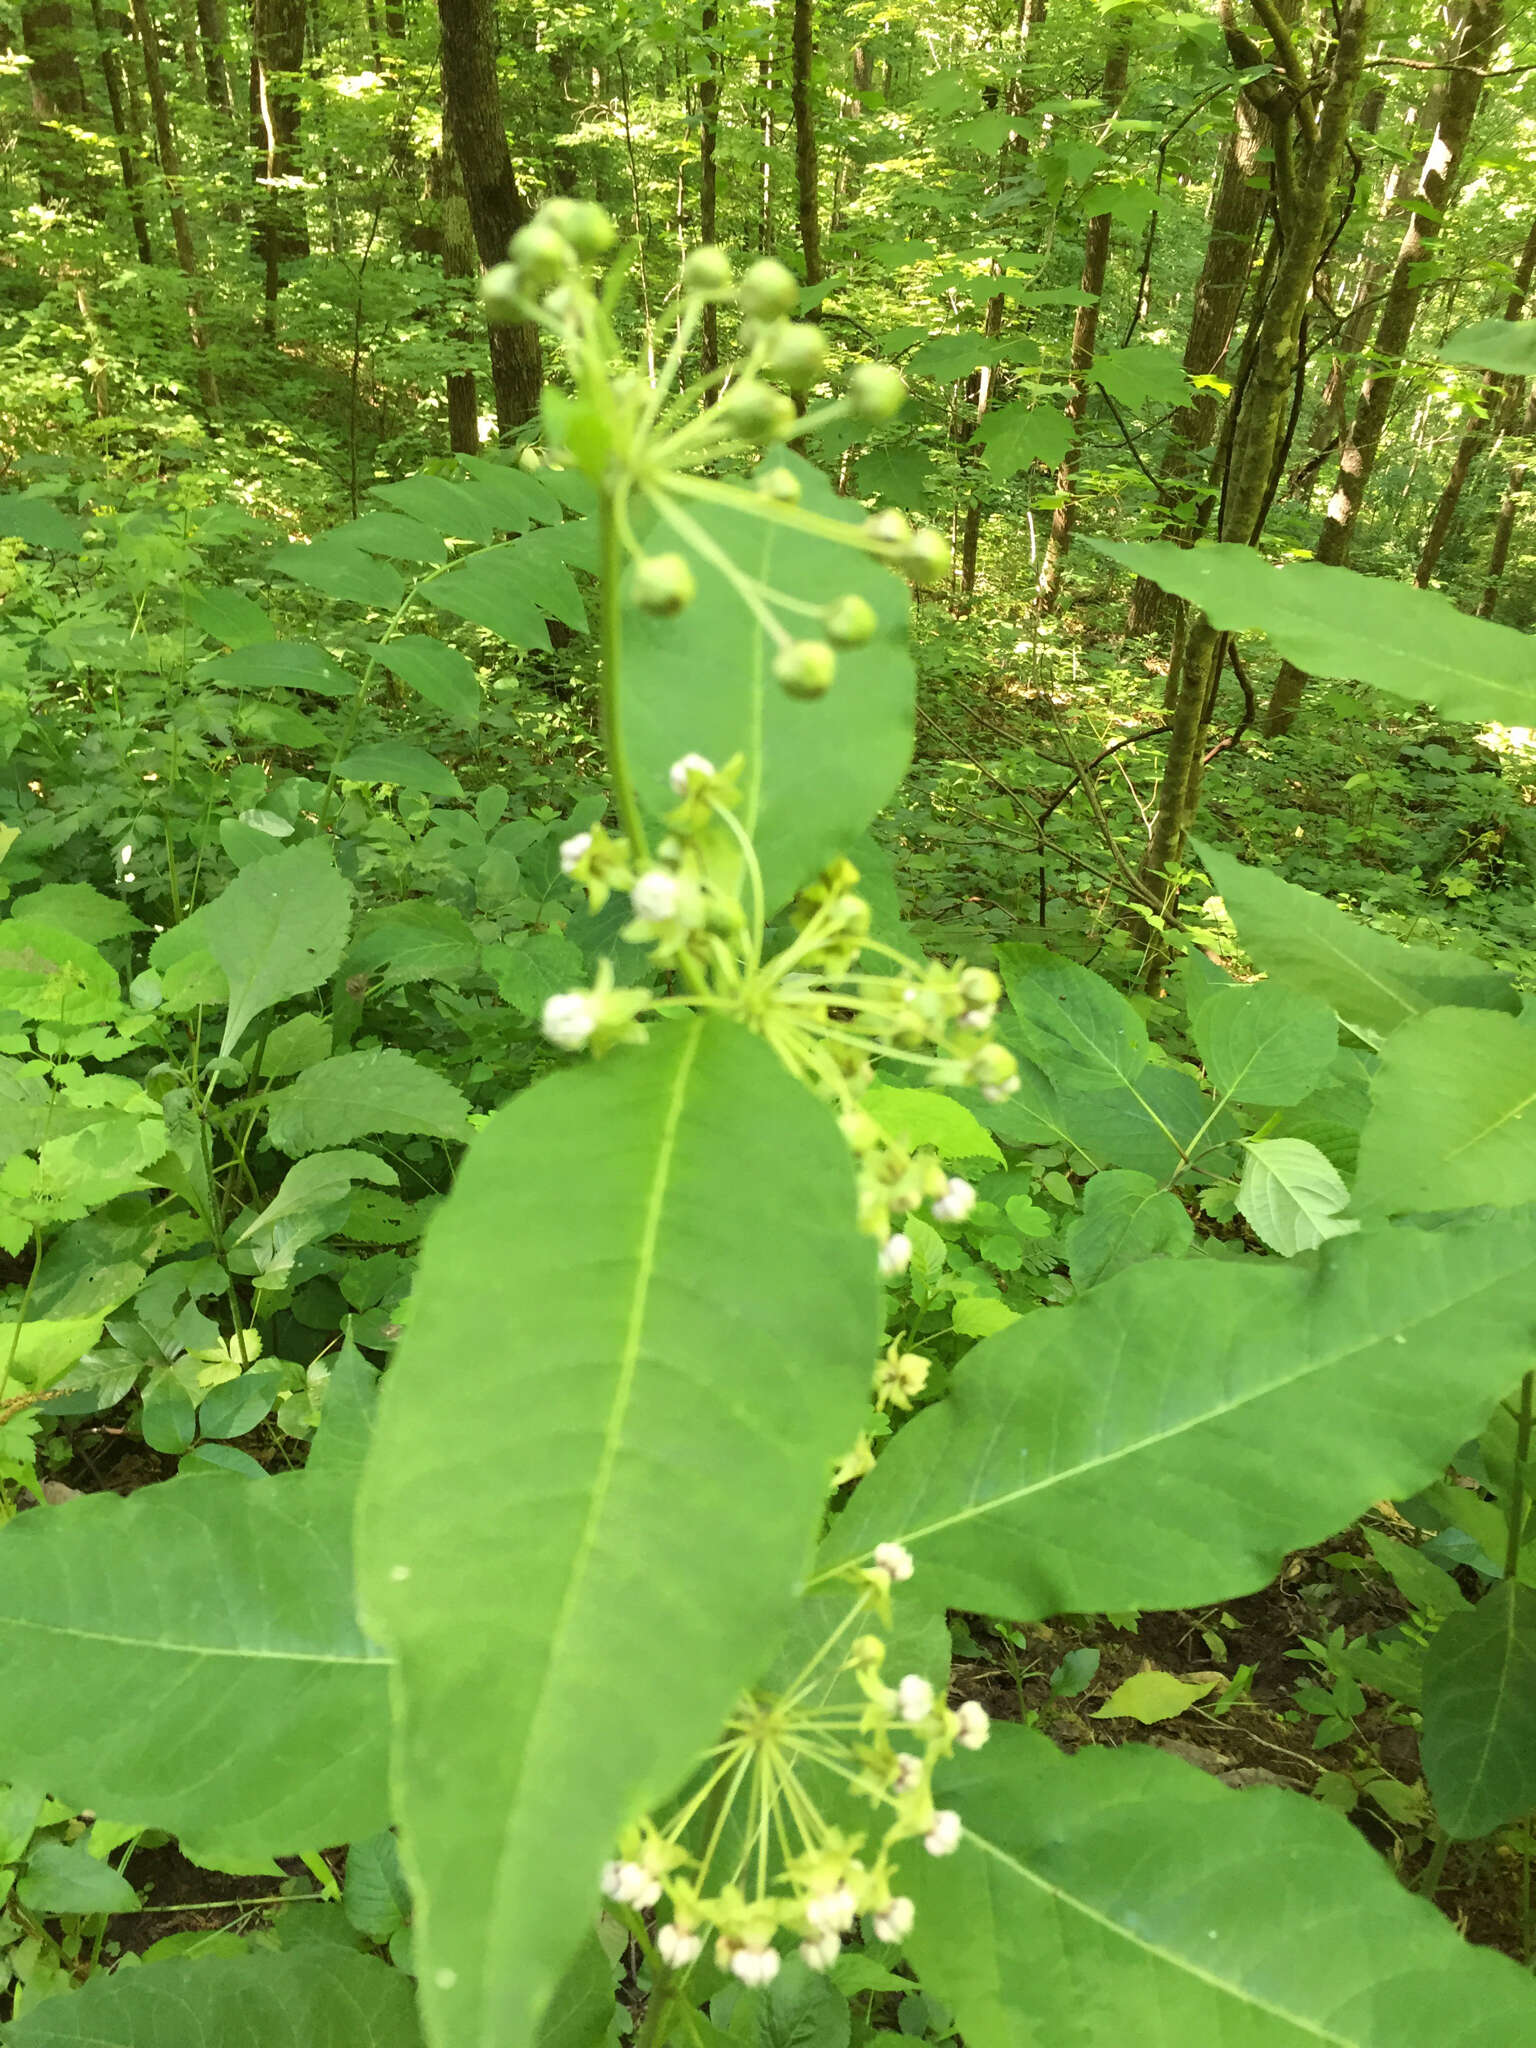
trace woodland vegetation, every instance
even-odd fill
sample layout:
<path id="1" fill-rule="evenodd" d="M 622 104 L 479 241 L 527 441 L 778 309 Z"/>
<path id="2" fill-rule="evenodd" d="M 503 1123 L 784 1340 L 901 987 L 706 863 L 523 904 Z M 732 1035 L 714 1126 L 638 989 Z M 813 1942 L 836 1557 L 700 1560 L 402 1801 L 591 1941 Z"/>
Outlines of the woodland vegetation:
<path id="1" fill-rule="evenodd" d="M 1536 24 L 1514 0 L 624 0 L 612 9 L 464 0 L 19 0 L 0 15 L 0 2031 L 3 2048 L 722 2048 L 864 2048 L 870 2043 L 1529 2048 L 1536 2035 L 1536 657 Z"/>

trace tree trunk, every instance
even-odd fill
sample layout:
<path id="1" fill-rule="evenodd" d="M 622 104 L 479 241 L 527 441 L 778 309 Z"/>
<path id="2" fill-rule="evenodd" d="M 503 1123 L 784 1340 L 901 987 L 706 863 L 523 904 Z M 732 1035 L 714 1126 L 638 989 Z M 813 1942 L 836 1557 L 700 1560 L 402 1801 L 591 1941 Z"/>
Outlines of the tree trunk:
<path id="1" fill-rule="evenodd" d="M 440 205 L 442 272 L 449 282 L 474 278 L 478 272 L 477 254 L 464 189 L 463 174 L 447 109 L 443 109 L 442 148 L 433 166 L 432 175 Z M 476 375 L 471 368 L 446 373 L 446 392 L 450 446 L 454 453 L 477 454 L 480 446 Z M 451 339 L 468 360 L 471 334 L 468 318 L 461 316 L 454 321 Z"/>
<path id="2" fill-rule="evenodd" d="M 1041 610 L 1051 610 L 1057 601 L 1064 562 L 1071 544 L 1076 521 L 1075 472 L 1080 457 L 1076 433 L 1087 412 L 1091 395 L 1089 376 L 1096 345 L 1100 300 L 1103 292 L 1111 234 L 1111 215 L 1102 212 L 1088 219 L 1080 288 L 1088 303 L 1078 306 L 1074 317 L 1070 372 L 1072 389 L 1064 413 L 1074 429 L 1074 438 L 1057 471 L 1056 491 L 1061 500 L 1053 513 L 1045 557 L 1037 583 L 1037 598 Z M 1099 96 L 1113 107 L 1127 88 L 1130 47 L 1129 37 L 1119 29 L 1107 53 Z"/>
<path id="3" fill-rule="evenodd" d="M 1476 616 L 1490 619 L 1495 612 L 1528 467 L 1523 462 L 1510 469 L 1497 513 L 1483 592 L 1476 609 Z M 1536 382 L 1532 382 L 1518 429 L 1521 441 L 1528 441 L 1536 432 Z"/>
<path id="4" fill-rule="evenodd" d="M 772 96 L 772 38 L 773 0 L 768 0 L 769 41 L 767 50 L 757 60 L 762 156 L 757 243 L 759 254 L 772 254 L 774 243 L 773 200 L 773 153 L 775 141 L 775 123 Z"/>
<path id="5" fill-rule="evenodd" d="M 301 172 L 301 81 L 305 36 L 305 0 L 251 0 L 250 114 L 254 180 L 258 188 L 258 225 L 253 247 L 263 265 L 266 332 L 276 335 L 275 305 L 281 286 L 281 266 L 310 254 L 302 194 L 292 189 Z"/>
<path id="6" fill-rule="evenodd" d="M 1447 478 L 1425 538 L 1413 580 L 1419 589 L 1429 586 L 1455 517 L 1461 493 L 1474 462 L 1497 419 L 1504 428 L 1512 425 L 1517 405 L 1518 381 L 1507 389 L 1502 374 L 1490 371 L 1484 374 L 1479 395 L 1479 413 L 1458 444 Z M 1536 220 L 1532 223 L 1504 309 L 1504 319 L 1509 322 L 1519 320 L 1536 271 Z"/>
<path id="7" fill-rule="evenodd" d="M 208 414 L 218 416 L 221 401 L 215 375 L 208 360 L 198 284 L 198 263 L 182 187 L 180 162 L 159 55 L 158 33 L 146 0 L 132 0 L 133 18 L 139 41 L 179 267 L 186 281 L 186 303 L 190 335 L 198 360 L 199 387 Z"/>
<path id="8" fill-rule="evenodd" d="M 451 122 L 474 242 L 482 270 L 505 259 L 510 238 L 531 217 L 513 170 L 500 101 L 496 68 L 497 38 L 494 0 L 438 0 L 441 40 L 443 97 Z M 507 434 L 536 415 L 542 381 L 542 365 L 536 331 L 530 323 L 498 324 L 489 327 L 489 351 L 499 433 Z"/>
<path id="9" fill-rule="evenodd" d="M 1426 287 L 1426 257 L 1438 235 L 1476 112 L 1482 84 L 1480 70 L 1503 34 L 1500 0 L 1468 0 L 1449 60 L 1460 68 L 1448 70 L 1434 139 L 1420 179 L 1375 336 L 1374 355 L 1380 365 L 1366 379 L 1343 443 L 1336 486 L 1314 554 L 1315 560 L 1338 567 L 1348 562 L 1367 485 L 1375 464 L 1400 368 Z M 1273 737 L 1289 731 L 1308 679 L 1305 672 L 1286 661 L 1277 675 L 1266 716 L 1266 732 Z"/>
<path id="10" fill-rule="evenodd" d="M 145 211 L 135 136 L 131 129 L 118 37 L 108 20 L 101 0 L 91 0 L 93 26 L 107 95 L 122 178 L 139 260 L 143 265 L 152 267 L 154 260 Z"/>
<path id="11" fill-rule="evenodd" d="M 28 61 L 27 74 L 33 115 L 38 125 L 36 164 L 39 203 L 47 207 L 82 196 L 86 169 L 66 129 L 88 127 L 90 116 L 83 75 L 78 61 L 75 26 L 68 0 L 36 0 L 20 10 L 21 38 Z"/>
<path id="12" fill-rule="evenodd" d="M 699 236 L 704 245 L 715 245 L 718 235 L 717 204 L 717 156 L 720 56 L 717 46 L 718 16 L 717 0 L 703 0 L 700 19 L 701 39 L 706 70 L 698 85 L 700 136 Z M 710 376 L 719 366 L 717 307 L 712 299 L 703 308 L 700 327 L 700 365 L 702 373 Z"/>
<path id="13" fill-rule="evenodd" d="M 791 47 L 791 93 L 795 133 L 795 158 L 798 220 L 807 285 L 815 285 L 823 279 L 818 184 L 818 161 L 812 86 L 814 51 L 813 0 L 793 0 Z"/>
<path id="14" fill-rule="evenodd" d="M 227 59 L 229 32 L 224 0 L 197 0 L 197 13 L 209 102 L 215 111 L 232 122 L 235 114 L 234 101 Z"/>

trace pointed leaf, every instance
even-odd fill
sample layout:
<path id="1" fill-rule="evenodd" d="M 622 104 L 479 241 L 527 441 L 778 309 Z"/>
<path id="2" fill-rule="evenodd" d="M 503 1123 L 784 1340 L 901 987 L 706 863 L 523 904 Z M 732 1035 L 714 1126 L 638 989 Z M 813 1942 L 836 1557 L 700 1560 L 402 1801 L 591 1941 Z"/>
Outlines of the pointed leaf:
<path id="1" fill-rule="evenodd" d="M 439 609 L 489 629 L 513 647 L 547 649 L 550 645 L 543 612 L 526 582 L 508 573 L 507 546 L 485 548 L 422 587 L 422 595 Z"/>
<path id="2" fill-rule="evenodd" d="M 1147 1175 L 1128 1170 L 1094 1173 L 1084 1187 L 1081 1213 L 1069 1226 L 1064 1236 L 1073 1286 L 1084 1290 L 1145 1259 L 1160 1256 L 1181 1258 L 1193 1242 L 1194 1226 L 1182 1203 Z"/>
<path id="3" fill-rule="evenodd" d="M 270 565 L 280 573 L 331 597 L 385 611 L 395 611 L 403 600 L 406 587 L 398 572 L 387 564 L 330 536 L 311 543 L 295 543 L 275 554 Z"/>
<path id="4" fill-rule="evenodd" d="M 1536 1215 L 1522 1214 L 1424 1232 L 1393 1228 L 1329 1243 L 1305 1267 L 1276 1261 L 1147 1263 L 1131 1268 L 1068 1307 L 1034 1314 L 980 1345 L 955 1369 L 950 1396 L 902 1426 L 831 1531 L 825 1562 L 868 1556 L 880 1541 L 902 1540 L 950 1607 L 1025 1620 L 1056 1614 L 1193 1606 L 1257 1589 L 1274 1577 L 1284 1553 L 1333 1533 L 1378 1498 L 1405 1498 L 1431 1480 L 1529 1364 L 1529 1300 L 1536 1277 Z"/>
<path id="5" fill-rule="evenodd" d="M 471 727 L 478 723 L 481 707 L 480 685 L 473 665 L 456 647 L 422 634 L 408 634 L 393 639 L 378 647 L 377 658 L 389 671 L 460 724 Z"/>
<path id="6" fill-rule="evenodd" d="M 1080 1089 L 1115 1089 L 1136 1079 L 1151 1056 L 1146 1028 L 1128 1001 L 1103 978 L 1039 945 L 1009 944 L 998 948 L 999 968 L 1030 1054 L 1058 1085 Z"/>
<path id="7" fill-rule="evenodd" d="M 1439 354 L 1442 361 L 1522 377 L 1536 374 L 1536 320 L 1523 319 L 1511 320 L 1494 319 L 1475 322 L 1460 329 L 1441 345 Z"/>
<path id="8" fill-rule="evenodd" d="M 1220 1097 L 1272 1107 L 1298 1104 L 1318 1085 L 1338 1054 L 1337 1022 L 1331 1007 L 1320 998 L 1264 981 L 1216 989 L 1194 1012 L 1190 1026 L 1211 1087 Z"/>
<path id="9" fill-rule="evenodd" d="M 1349 1191 L 1337 1170 L 1319 1149 L 1304 1139 L 1245 1140 L 1243 1169 L 1237 1197 L 1237 1210 L 1268 1247 L 1286 1257 L 1315 1248 L 1328 1239 L 1354 1233 L 1360 1227 L 1358 1220 L 1342 1218 L 1339 1212 L 1349 1203 Z"/>
<path id="10" fill-rule="evenodd" d="M 1480 1012 L 1438 1008 L 1412 1020 L 1388 1039 L 1372 1083 L 1372 1108 L 1362 1133 L 1356 1198 L 1359 1209 L 1389 1212 L 1451 1209 L 1484 1203 L 1505 1206 L 1536 1200 L 1536 1030 L 1516 1019 Z"/>
<path id="11" fill-rule="evenodd" d="M 938 1090 L 900 1087 L 875 1082 L 860 1099 L 860 1107 L 877 1122 L 886 1133 L 908 1149 L 931 1146 L 945 1163 L 989 1159 L 1002 1163 L 1003 1155 L 997 1144 L 968 1108 Z"/>
<path id="12" fill-rule="evenodd" d="M 133 1888 L 114 1866 L 92 1855 L 87 1836 L 70 1843 L 44 1838 L 27 1855 L 25 1873 L 17 1883 L 17 1896 L 22 1904 L 36 1914 L 110 1914 L 137 1911 L 141 1902 Z"/>
<path id="13" fill-rule="evenodd" d="M 443 798 L 458 798 L 464 794 L 455 773 L 426 750 L 402 740 L 391 738 L 355 748 L 336 764 L 338 780 L 390 785 L 402 790 Z"/>
<path id="14" fill-rule="evenodd" d="M 1449 1614 L 1430 1642 L 1424 1665 L 1421 1751 L 1425 1773 L 1441 1825 L 1454 1840 L 1476 1839 L 1536 1808 L 1536 1593 L 1512 1579 L 1498 1583 L 1468 1612 Z"/>
<path id="15" fill-rule="evenodd" d="M 248 688 L 295 688 L 331 698 L 351 696 L 357 688 L 356 680 L 315 643 L 302 641 L 270 641 L 248 644 L 230 652 L 210 657 L 196 673 Z"/>
<path id="16" fill-rule="evenodd" d="M 342 958 L 350 925 L 352 891 L 336 869 L 328 840 L 317 838 L 283 850 L 242 870 L 219 897 L 196 913 L 199 939 L 228 977 L 230 996 L 220 1053 L 230 1054 L 254 1019 L 273 1004 L 310 990 L 332 974 Z"/>
<path id="17" fill-rule="evenodd" d="M 462 1143 L 468 1136 L 468 1102 L 448 1080 L 396 1048 L 354 1052 L 327 1059 L 306 1070 L 290 1087 L 275 1094 L 269 1101 L 269 1136 L 274 1146 L 291 1155 L 348 1145 L 361 1136 L 383 1133 L 422 1134 Z"/>
<path id="18" fill-rule="evenodd" d="M 715 1732 L 737 1689 L 762 1669 L 790 1615 L 832 1459 L 848 1448 L 864 1408 L 877 1327 L 873 1252 L 854 1230 L 852 1166 L 829 1114 L 788 1077 L 762 1040 L 721 1019 L 656 1029 L 648 1046 L 549 1078 L 513 1099 L 478 1136 L 428 1236 L 414 1293 L 414 1319 L 385 1383 L 361 1515 L 365 1609 L 400 1657 L 396 1781 L 430 2033 L 457 2048 L 519 2048 L 593 1912 L 597 1872 L 620 1822 L 669 1789 Z"/>

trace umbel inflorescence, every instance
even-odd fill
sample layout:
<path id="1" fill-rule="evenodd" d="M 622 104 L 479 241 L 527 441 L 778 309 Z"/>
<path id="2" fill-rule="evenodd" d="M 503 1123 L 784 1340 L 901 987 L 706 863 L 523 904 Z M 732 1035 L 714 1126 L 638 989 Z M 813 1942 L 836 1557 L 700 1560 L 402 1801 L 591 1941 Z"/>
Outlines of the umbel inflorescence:
<path id="1" fill-rule="evenodd" d="M 744 1696 L 674 1809 L 629 1828 L 599 1878 L 604 1896 L 633 1915 L 654 1914 L 651 1938 L 661 1963 L 678 1971 L 694 1963 L 713 1936 L 717 1963 L 750 1986 L 769 1983 L 780 1967 L 779 1936 L 790 1935 L 807 1965 L 822 1972 L 837 1960 L 843 1939 L 862 1915 L 875 1939 L 899 1944 L 915 1925 L 914 1902 L 896 1889 L 894 1854 L 901 1843 L 918 1839 L 932 1856 L 951 1854 L 962 1838 L 959 1815 L 933 1803 L 932 1769 L 957 1747 L 979 1749 L 989 1737 L 988 1715 L 975 1701 L 951 1710 L 925 1677 L 909 1673 L 891 1685 L 884 1673 L 887 1643 L 868 1623 L 889 1620 L 891 1586 L 912 1576 L 912 1558 L 899 1543 L 879 1545 L 841 1622 L 782 1689 Z"/>

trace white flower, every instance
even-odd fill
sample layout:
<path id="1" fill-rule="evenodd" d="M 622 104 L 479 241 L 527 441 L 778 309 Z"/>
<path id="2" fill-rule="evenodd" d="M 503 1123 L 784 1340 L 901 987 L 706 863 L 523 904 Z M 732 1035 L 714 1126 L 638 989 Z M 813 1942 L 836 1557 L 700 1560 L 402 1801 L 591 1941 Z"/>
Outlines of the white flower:
<path id="1" fill-rule="evenodd" d="M 888 1574 L 892 1581 L 905 1582 L 914 1575 L 914 1561 L 909 1550 L 898 1542 L 890 1541 L 877 1545 L 874 1552 L 874 1564 Z"/>
<path id="2" fill-rule="evenodd" d="M 761 1987 L 771 1982 L 779 1972 L 781 1959 L 777 1951 L 771 1947 L 759 1948 L 742 1946 L 735 1949 L 730 1958 L 730 1971 L 744 1984 L 750 1987 Z"/>
<path id="3" fill-rule="evenodd" d="M 977 1701 L 969 1700 L 962 1703 L 956 1711 L 955 1739 L 960 1746 L 969 1750 L 978 1750 L 985 1745 L 990 1733 L 990 1717 Z"/>
<path id="4" fill-rule="evenodd" d="M 598 1021 L 595 1007 L 586 993 L 572 991 L 552 996 L 545 1003 L 542 1015 L 542 1029 L 545 1037 L 556 1046 L 569 1051 L 580 1050 L 591 1039 Z"/>
<path id="5" fill-rule="evenodd" d="M 931 1204 L 931 1213 L 934 1219 L 946 1223 L 962 1223 L 971 1213 L 976 1201 L 976 1190 L 971 1184 L 959 1177 L 950 1177 L 947 1181 L 945 1193 Z"/>
<path id="6" fill-rule="evenodd" d="M 886 1278 L 894 1277 L 904 1272 L 910 1263 L 912 1252 L 911 1241 L 905 1233 L 897 1232 L 886 1240 L 879 1253 L 879 1272 Z"/>
<path id="7" fill-rule="evenodd" d="M 851 1889 L 844 1885 L 831 1892 L 814 1895 L 805 1901 L 804 1909 L 806 1921 L 817 1935 L 846 1932 L 852 1927 L 857 1911 L 857 1902 Z"/>
<path id="8" fill-rule="evenodd" d="M 984 1100 L 990 1104 L 999 1104 L 1020 1090 L 1020 1079 L 1015 1073 L 1001 1083 L 981 1086 L 980 1092 Z"/>
<path id="9" fill-rule="evenodd" d="M 931 1712 L 934 1702 L 934 1688 L 928 1680 L 916 1674 L 909 1674 L 901 1679 L 896 1689 L 896 1709 L 901 1719 L 908 1724 L 914 1724 L 924 1719 Z"/>
<path id="10" fill-rule="evenodd" d="M 903 1942 L 912 1930 L 915 1920 L 915 1905 L 909 1897 L 895 1896 L 871 1917 L 876 1939 L 893 1944 Z"/>
<path id="11" fill-rule="evenodd" d="M 571 875 L 593 845 L 593 835 L 589 832 L 581 832 L 561 842 L 559 850 L 561 870 L 566 875 Z"/>
<path id="12" fill-rule="evenodd" d="M 631 892 L 631 902 L 637 918 L 650 923 L 665 923 L 677 915 L 680 892 L 677 877 L 658 869 L 649 871 L 638 878 Z"/>
<path id="13" fill-rule="evenodd" d="M 961 1013 L 957 1021 L 962 1028 L 975 1031 L 985 1031 L 993 1024 L 996 1012 L 996 1004 L 970 1008 Z"/>
<path id="14" fill-rule="evenodd" d="M 695 772 L 706 779 L 714 776 L 716 772 L 713 762 L 695 752 L 689 752 L 673 763 L 669 771 L 669 782 L 674 793 L 680 796 L 687 795 L 690 771 Z"/>
<path id="15" fill-rule="evenodd" d="M 600 1885 L 604 1895 L 616 1902 L 643 1909 L 654 1905 L 661 1897 L 661 1884 L 643 1867 L 635 1862 L 608 1862 L 603 1868 Z"/>
<path id="16" fill-rule="evenodd" d="M 946 1809 L 935 1810 L 931 1826 L 924 1837 L 924 1845 L 928 1852 L 936 1857 L 954 1853 L 962 1837 L 962 1823 L 957 1811 Z"/>
<path id="17" fill-rule="evenodd" d="M 660 1927 L 656 1933 L 656 1945 L 663 1961 L 672 1969 L 683 1969 L 692 1964 L 702 1952 L 702 1939 L 699 1934 L 676 1923 L 669 1923 Z"/>
<path id="18" fill-rule="evenodd" d="M 820 1973 L 829 1970 L 836 1962 L 841 1952 L 841 1943 L 837 1932 L 828 1932 L 800 1944 L 800 1956 L 811 1970 Z"/>
<path id="19" fill-rule="evenodd" d="M 913 1753 L 899 1752 L 896 1759 L 896 1770 L 891 1786 L 892 1795 L 899 1797 L 915 1791 L 921 1783 L 923 1772 L 921 1759 Z"/>

